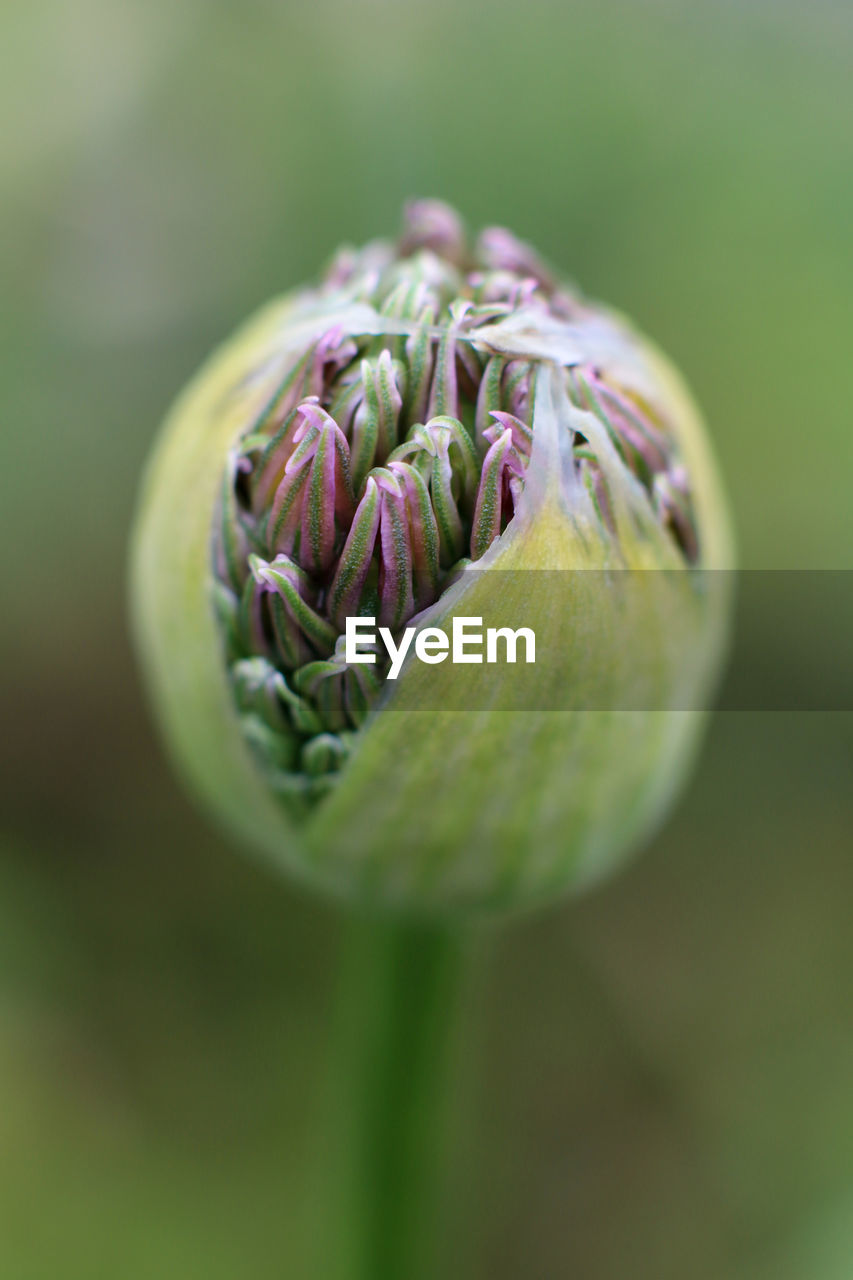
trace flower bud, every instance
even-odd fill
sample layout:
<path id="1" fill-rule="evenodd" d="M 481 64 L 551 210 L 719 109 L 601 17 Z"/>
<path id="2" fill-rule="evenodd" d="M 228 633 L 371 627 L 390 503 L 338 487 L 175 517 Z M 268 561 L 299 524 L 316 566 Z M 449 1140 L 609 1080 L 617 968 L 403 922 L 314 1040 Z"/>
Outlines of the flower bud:
<path id="1" fill-rule="evenodd" d="M 487 229 L 470 248 L 457 214 L 437 202 L 416 202 L 398 243 L 341 250 L 318 285 L 271 303 L 212 358 L 172 409 L 145 478 L 133 550 L 133 611 L 138 647 L 159 720 L 181 771 L 201 800 L 249 843 L 316 884 L 372 902 L 416 909 L 510 908 L 548 898 L 608 870 L 661 820 L 688 773 L 725 646 L 729 605 L 724 573 L 733 556 L 724 501 L 701 423 L 678 377 L 662 356 L 622 319 L 559 282 L 533 251 L 501 228 Z M 526 629 L 536 642 L 534 664 L 485 664 L 455 644 L 463 618 L 488 621 L 510 651 L 506 630 Z M 347 646 L 350 628 L 369 640 L 356 651 Z"/>

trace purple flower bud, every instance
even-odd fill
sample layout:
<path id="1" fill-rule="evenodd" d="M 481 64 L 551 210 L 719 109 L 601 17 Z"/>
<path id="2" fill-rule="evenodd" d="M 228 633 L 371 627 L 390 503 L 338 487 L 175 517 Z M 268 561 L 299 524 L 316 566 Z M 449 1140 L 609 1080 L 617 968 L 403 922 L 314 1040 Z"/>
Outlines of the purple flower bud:
<path id="1" fill-rule="evenodd" d="M 606 717 L 637 677 L 655 680 L 669 699 L 711 680 L 724 629 L 725 605 L 711 602 L 698 660 L 688 664 L 658 603 L 642 598 L 632 614 L 618 590 L 597 590 L 590 574 L 561 612 L 527 569 L 602 569 L 715 566 L 726 560 L 727 525 L 712 466 L 688 402 L 662 360 L 623 321 L 559 281 L 532 249 L 502 228 L 488 228 L 471 247 L 459 216 L 439 201 L 408 205 L 401 239 L 341 250 L 320 283 L 279 303 L 211 369 L 166 437 L 139 539 L 138 623 L 171 732 L 205 793 L 247 830 L 264 816 L 266 847 L 278 838 L 280 807 L 343 850 L 331 879 L 379 883 L 370 859 L 387 856 L 389 832 L 412 845 L 414 860 L 388 878 L 384 893 L 414 900 L 431 884 L 435 900 L 496 901 L 507 886 L 502 868 L 520 879 L 509 895 L 526 900 L 575 874 L 561 859 L 561 797 L 551 797 L 536 811 L 537 765 L 506 757 L 493 793 L 485 776 L 502 751 L 499 741 L 469 743 L 438 713 L 421 737 L 415 721 L 371 714 L 381 701 L 400 705 L 396 680 L 413 687 L 402 644 L 465 601 L 472 615 L 494 606 L 528 609 L 558 654 L 550 688 L 603 687 L 604 718 L 573 720 L 563 740 L 545 711 L 530 721 L 552 782 L 563 762 L 591 789 L 588 807 L 573 781 L 572 850 L 618 850 L 668 793 L 663 779 L 692 729 L 644 720 L 621 740 Z M 441 809 L 450 792 L 460 849 L 478 832 L 506 847 L 491 864 L 445 849 Z M 349 624 L 373 619 L 402 656 L 396 671 L 387 646 L 352 652 L 347 644 Z M 399 800 L 381 788 L 363 800 L 366 741 L 397 781 Z M 239 751 L 207 729 L 226 721 L 226 705 L 241 733 Z M 525 572 L 523 585 L 505 597 L 497 567 Z M 474 764 L 468 773 L 454 767 L 457 735 Z M 529 863 L 518 852 L 536 843 L 532 814 L 544 841 Z M 527 796 L 512 797 L 516 764 L 526 778 Z M 443 666 L 440 677 L 452 703 L 459 686 Z M 586 815 L 611 812 L 605 837 Z M 381 850 L 371 845 L 374 816 L 386 834 Z M 474 817 L 468 786 L 484 799 Z M 418 844 L 421 824 L 433 834 Z"/>
<path id="2" fill-rule="evenodd" d="M 408 257 L 419 250 L 427 249 L 450 262 L 461 264 L 466 252 L 464 227 L 460 218 L 452 207 L 438 200 L 419 200 L 408 203 L 404 211 L 405 227 L 399 243 L 400 256 Z"/>
<path id="3" fill-rule="evenodd" d="M 523 491 L 534 440 L 534 391 L 537 363 L 518 342 L 495 348 L 495 336 L 524 320 L 523 334 L 565 334 L 567 312 L 582 314 L 586 304 L 561 288 L 535 252 L 502 228 L 485 229 L 469 255 L 461 221 L 449 207 L 433 200 L 411 203 L 396 253 L 379 244 L 339 253 L 323 286 L 332 298 L 337 288 L 375 315 L 376 326 L 365 326 L 362 313 L 341 311 L 287 359 L 277 388 L 231 458 L 225 478 L 215 548 L 215 571 L 224 589 L 242 593 L 239 661 L 272 655 L 294 679 L 325 730 L 354 729 L 382 682 L 345 681 L 338 666 L 327 664 L 348 617 L 367 611 L 395 633 L 440 597 L 463 555 L 479 561 L 512 520 Z M 568 361 L 566 388 L 580 410 L 592 416 L 587 435 L 577 429 L 571 451 L 579 483 L 608 538 L 616 535 L 619 509 L 591 421 L 598 421 L 615 455 L 646 489 L 651 510 L 688 562 L 700 553 L 687 476 L 664 415 L 598 362 Z M 322 753 L 332 771 L 337 754 Z M 303 665 L 312 678 L 300 684 Z"/>

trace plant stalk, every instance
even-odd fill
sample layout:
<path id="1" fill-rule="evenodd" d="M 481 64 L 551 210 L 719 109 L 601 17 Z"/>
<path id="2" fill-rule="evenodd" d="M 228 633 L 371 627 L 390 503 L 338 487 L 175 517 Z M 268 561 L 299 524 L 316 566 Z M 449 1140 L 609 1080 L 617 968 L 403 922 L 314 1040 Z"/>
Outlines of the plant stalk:
<path id="1" fill-rule="evenodd" d="M 343 967 L 337 1035 L 334 1041 L 332 1114 L 335 1118 L 331 1184 L 321 1188 L 322 1205 L 331 1212 L 324 1225 L 322 1280 L 424 1280 L 437 1274 L 433 1260 L 441 1236 L 442 1194 L 447 1155 L 448 1087 L 460 983 L 462 948 L 459 931 L 421 922 L 358 918 L 351 923 L 343 951 Z"/>

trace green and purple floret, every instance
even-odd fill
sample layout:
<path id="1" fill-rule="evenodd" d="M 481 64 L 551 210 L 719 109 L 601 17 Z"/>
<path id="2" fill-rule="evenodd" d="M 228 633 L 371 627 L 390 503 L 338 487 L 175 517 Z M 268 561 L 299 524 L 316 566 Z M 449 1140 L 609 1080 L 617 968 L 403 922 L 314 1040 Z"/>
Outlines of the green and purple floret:
<path id="1" fill-rule="evenodd" d="M 516 908 L 579 886 L 610 869 L 661 822 L 690 771 L 725 651 L 730 609 L 725 572 L 733 563 L 725 500 L 703 425 L 675 369 L 629 321 L 561 282 L 531 249 L 500 228 L 487 229 L 470 245 L 457 214 L 436 201 L 411 204 L 400 239 L 338 251 L 320 284 L 274 299 L 216 352 L 178 400 L 157 442 L 143 488 L 133 546 L 133 624 L 149 689 L 174 759 L 201 801 L 248 845 L 325 889 L 396 909 L 437 911 Z M 534 635 L 535 662 L 485 656 L 481 666 L 458 662 L 454 636 L 467 619 L 489 635 Z M 440 658 L 424 658 L 426 642 L 445 646 Z"/>
<path id="2" fill-rule="evenodd" d="M 556 280 L 532 250 L 501 228 L 487 229 L 469 249 L 456 214 L 436 201 L 411 205 L 397 246 L 380 243 L 338 253 L 319 287 L 301 298 L 307 309 L 335 303 L 341 316 L 288 356 L 271 395 L 228 454 L 214 532 L 215 591 L 233 690 L 244 733 L 273 787 L 313 800 L 326 794 L 382 688 L 387 667 L 346 663 L 343 637 L 347 616 L 371 616 L 395 634 L 438 600 L 469 563 L 479 561 L 512 520 L 524 486 L 534 435 L 537 372 L 547 359 L 549 336 L 596 326 L 596 309 Z M 568 365 L 564 383 L 571 404 L 594 415 L 623 466 L 644 490 L 655 517 L 685 564 L 696 564 L 701 551 L 687 472 L 668 415 L 586 358 Z M 614 501 L 599 444 L 577 429 L 571 431 L 571 461 L 578 485 L 606 537 L 617 536 Z M 527 333 L 543 332 L 545 356 L 494 349 L 494 326 L 510 321 Z M 358 322 L 361 306 L 383 319 L 366 334 Z"/>

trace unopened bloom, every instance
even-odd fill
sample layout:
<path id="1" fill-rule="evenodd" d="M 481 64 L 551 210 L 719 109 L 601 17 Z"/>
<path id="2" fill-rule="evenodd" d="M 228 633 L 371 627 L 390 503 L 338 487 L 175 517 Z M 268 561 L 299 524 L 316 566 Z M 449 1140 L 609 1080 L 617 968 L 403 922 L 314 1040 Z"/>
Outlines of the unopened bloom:
<path id="1" fill-rule="evenodd" d="M 660 817 L 684 777 L 725 640 L 726 594 L 700 588 L 691 570 L 729 567 L 730 551 L 725 510 L 701 426 L 672 369 L 622 320 L 560 283 L 531 249 L 500 228 L 488 229 L 470 248 L 457 215 L 436 201 L 411 205 L 400 241 L 339 251 L 320 284 L 272 304 L 215 357 L 177 405 L 156 453 L 146 483 L 135 550 L 135 619 L 150 686 L 179 762 L 207 803 L 274 859 L 336 889 L 406 906 L 515 905 L 558 891 L 608 866 Z M 391 638 L 419 625 L 446 626 L 455 615 L 490 615 L 537 631 L 546 704 L 508 709 L 493 692 L 468 706 L 459 688 L 471 669 L 407 665 L 392 682 L 384 649 L 370 662 L 347 661 L 346 619 L 369 616 Z M 655 571 L 638 592 L 619 589 L 618 573 Z M 518 679 L 508 665 L 499 680 Z"/>

